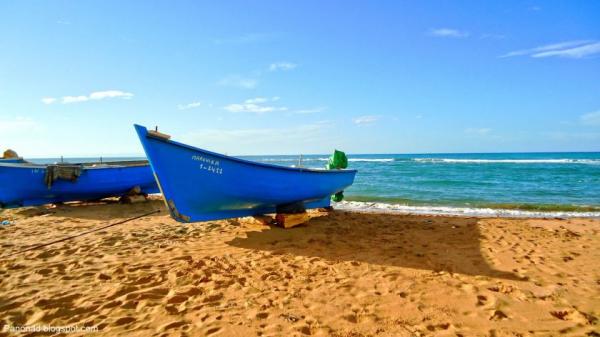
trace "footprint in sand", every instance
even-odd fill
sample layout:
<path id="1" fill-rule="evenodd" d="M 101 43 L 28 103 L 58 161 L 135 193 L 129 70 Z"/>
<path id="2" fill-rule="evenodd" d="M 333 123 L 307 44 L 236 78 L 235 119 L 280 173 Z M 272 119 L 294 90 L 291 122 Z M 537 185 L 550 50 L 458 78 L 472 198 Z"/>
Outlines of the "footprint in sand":
<path id="1" fill-rule="evenodd" d="M 51 250 L 47 250 L 43 252 L 36 255 L 35 258 L 42 259 L 52 257 L 60 254 L 60 251 L 52 249 Z"/>
<path id="2" fill-rule="evenodd" d="M 167 299 L 167 304 L 180 304 L 186 301 L 188 298 L 187 296 L 179 295 L 175 295 Z"/>
<path id="3" fill-rule="evenodd" d="M 449 323 L 441 323 L 439 324 L 434 324 L 436 325 L 431 324 L 426 326 L 427 330 L 431 331 L 448 330 L 451 326 L 451 324 Z"/>
<path id="4" fill-rule="evenodd" d="M 358 320 L 356 314 L 352 314 L 348 315 L 344 315 L 343 318 L 347 321 L 351 323 L 358 323 Z"/>
<path id="5" fill-rule="evenodd" d="M 52 270 L 48 268 L 42 268 L 44 269 L 40 269 L 35 272 L 39 274 L 45 276 L 46 276 L 52 273 Z"/>
<path id="6" fill-rule="evenodd" d="M 122 304 L 122 301 L 118 301 L 114 300 L 116 301 L 110 301 L 101 306 L 100 309 L 108 309 L 123 305 Z"/>
<path id="7" fill-rule="evenodd" d="M 136 321 L 136 318 L 130 316 L 126 316 L 118 319 L 113 323 L 118 326 L 123 325 L 130 324 Z"/>
<path id="8" fill-rule="evenodd" d="M 175 321 L 164 324 L 157 329 L 158 332 L 163 332 L 174 329 L 182 327 L 188 324 L 184 321 L 178 320 L 179 321 Z"/>
<path id="9" fill-rule="evenodd" d="M 118 298 L 122 296 L 136 291 L 139 290 L 138 287 L 122 285 L 120 285 L 117 287 L 109 293 L 106 299 L 109 300 L 113 300 Z"/>
<path id="10" fill-rule="evenodd" d="M 220 304 L 218 302 L 224 297 L 222 293 L 216 293 L 218 294 L 211 295 L 207 297 L 206 298 L 204 301 L 207 305 L 216 305 Z"/>
<path id="11" fill-rule="evenodd" d="M 501 283 L 499 284 L 488 288 L 488 290 L 495 292 L 499 292 L 501 293 L 508 294 L 514 291 L 514 288 L 510 285 L 506 285 Z"/>
<path id="12" fill-rule="evenodd" d="M 574 258 L 570 256 L 563 256 L 562 259 L 564 262 L 568 262 L 574 260 Z"/>
<path id="13" fill-rule="evenodd" d="M 306 335 L 312 335 L 313 333 L 313 332 L 310 326 L 306 325 L 303 326 L 297 329 L 303 334 Z"/>
<path id="14" fill-rule="evenodd" d="M 590 314 L 576 310 L 566 309 L 568 310 L 563 310 L 551 311 L 550 314 L 554 317 L 566 321 L 572 321 L 581 324 L 595 324 L 598 320 L 596 317 Z"/>
<path id="15" fill-rule="evenodd" d="M 495 310 L 491 316 L 490 316 L 489 320 L 497 321 L 502 320 L 508 319 L 508 317 L 503 311 L 499 310 Z"/>
<path id="16" fill-rule="evenodd" d="M 214 328 L 208 328 L 210 329 L 206 330 L 206 333 L 205 333 L 208 337 L 208 335 L 212 335 L 219 332 L 223 328 L 219 327 L 212 327 Z"/>
<path id="17" fill-rule="evenodd" d="M 164 307 L 164 309 L 168 314 L 172 315 L 176 315 L 181 314 L 181 313 L 178 308 L 173 305 L 168 305 Z"/>
<path id="18" fill-rule="evenodd" d="M 98 273 L 96 277 L 99 280 L 105 281 L 113 279 L 112 278 L 112 277 L 106 274 L 102 273 Z"/>

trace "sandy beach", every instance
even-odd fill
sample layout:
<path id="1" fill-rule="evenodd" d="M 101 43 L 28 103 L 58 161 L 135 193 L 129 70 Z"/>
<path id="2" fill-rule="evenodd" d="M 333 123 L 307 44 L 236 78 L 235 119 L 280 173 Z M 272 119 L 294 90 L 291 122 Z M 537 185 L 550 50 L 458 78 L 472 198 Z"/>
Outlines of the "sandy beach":
<path id="1" fill-rule="evenodd" d="M 166 214 L 162 201 L 155 199 L 145 203 L 126 205 L 116 203 L 66 204 L 55 208 L 43 207 L 3 210 L 0 216 L 13 222 L 0 228 L 0 336 L 43 335 L 39 333 L 13 333 L 8 328 L 23 326 L 60 326 L 97 327 L 97 332 L 75 332 L 68 335 L 123 336 L 546 336 L 600 336 L 600 219 L 517 219 L 370 214 L 336 211 L 328 215 L 316 212 L 306 225 L 290 229 L 269 227 L 252 218 L 217 221 L 184 225 L 177 223 Z M 8 257 L 21 249 L 113 223 L 158 209 L 159 213 L 58 244 Z"/>

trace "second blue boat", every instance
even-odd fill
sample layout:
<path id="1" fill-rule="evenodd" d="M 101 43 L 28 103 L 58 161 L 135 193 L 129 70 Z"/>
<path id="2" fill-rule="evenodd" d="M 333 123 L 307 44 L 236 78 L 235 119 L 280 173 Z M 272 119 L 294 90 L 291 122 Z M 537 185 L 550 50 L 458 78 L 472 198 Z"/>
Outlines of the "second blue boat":
<path id="1" fill-rule="evenodd" d="M 26 206 L 33 206 L 51 203 L 86 200 L 94 200 L 109 197 L 126 195 L 134 190 L 138 193 L 148 194 L 159 192 L 151 169 L 147 161 L 136 161 L 72 164 L 62 164 L 45 165 L 29 163 L 24 161 L 10 163 L 3 160 L 0 164 L 0 208 L 10 208 Z"/>

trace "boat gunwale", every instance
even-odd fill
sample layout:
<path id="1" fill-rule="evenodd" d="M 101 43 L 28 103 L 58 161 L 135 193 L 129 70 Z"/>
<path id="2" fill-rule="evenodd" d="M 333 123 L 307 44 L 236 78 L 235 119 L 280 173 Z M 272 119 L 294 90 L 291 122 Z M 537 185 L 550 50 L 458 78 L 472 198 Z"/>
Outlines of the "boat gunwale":
<path id="1" fill-rule="evenodd" d="M 160 141 L 192 150 L 202 152 L 224 159 L 242 163 L 244 164 L 251 165 L 260 166 L 268 168 L 288 170 L 296 172 L 321 173 L 356 173 L 357 169 L 337 169 L 333 170 L 316 168 L 301 168 L 284 166 L 248 160 L 222 154 L 199 148 L 170 139 L 166 139 L 159 137 L 153 136 L 149 133 L 147 128 L 141 125 L 135 124 L 133 125 L 137 128 L 142 128 L 145 132 L 145 137 Z"/>
<path id="2" fill-rule="evenodd" d="M 103 162 L 70 163 L 44 164 L 31 163 L 31 162 L 20 163 L 16 162 L 12 163 L 6 163 L 0 162 L 0 167 L 19 168 L 38 168 L 45 169 L 49 166 L 54 165 L 59 165 L 64 164 L 65 166 L 70 165 L 72 166 L 81 165 L 83 169 L 87 170 L 90 169 L 111 169 L 120 168 L 139 167 L 148 166 L 151 164 L 146 160 L 141 161 L 130 161 L 132 162 L 125 161 Z"/>

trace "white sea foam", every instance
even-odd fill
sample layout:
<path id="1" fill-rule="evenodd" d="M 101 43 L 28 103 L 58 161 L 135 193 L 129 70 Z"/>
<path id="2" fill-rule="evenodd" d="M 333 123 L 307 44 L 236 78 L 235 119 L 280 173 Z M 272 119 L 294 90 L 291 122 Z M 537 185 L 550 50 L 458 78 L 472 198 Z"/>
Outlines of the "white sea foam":
<path id="1" fill-rule="evenodd" d="M 395 160 L 394 158 L 348 158 L 349 163 L 350 162 L 391 162 Z M 329 158 L 317 158 L 316 160 L 323 161 L 329 161 Z M 310 159 L 312 158 L 308 158 L 305 160 L 312 160 Z M 316 159 L 312 159 L 313 160 L 314 160 Z"/>
<path id="2" fill-rule="evenodd" d="M 299 159 L 297 158 L 265 158 L 263 159 L 259 159 L 256 161 L 263 162 L 298 162 Z"/>
<path id="3" fill-rule="evenodd" d="M 348 161 L 351 162 L 390 162 L 394 161 L 394 158 L 376 158 L 378 159 L 372 158 L 349 158 Z"/>
<path id="4" fill-rule="evenodd" d="M 479 164 L 498 163 L 529 164 L 583 164 L 600 165 L 600 159 L 465 159 L 443 158 L 414 158 L 413 160 L 417 162 L 434 163 L 475 163 Z"/>
<path id="5" fill-rule="evenodd" d="M 600 165 L 600 160 L 590 159 L 463 159 L 441 158 L 416 158 L 412 160 L 417 162 L 440 163 L 476 163 L 480 164 L 495 163 L 502 163 L 525 164 L 593 164 Z"/>
<path id="6" fill-rule="evenodd" d="M 573 164 L 596 165 L 600 165 L 600 159 L 468 159 L 446 158 L 407 158 L 405 159 L 397 159 L 403 161 L 411 161 L 419 163 L 437 163 L 460 164 L 500 164 L 504 163 L 509 164 Z M 394 158 L 349 158 L 348 162 L 393 162 L 398 160 Z M 258 160 L 265 162 L 298 162 L 300 158 L 265 158 Z M 300 160 L 303 162 L 318 161 L 327 161 L 330 159 L 326 157 L 314 158 L 308 157 L 304 157 Z"/>
<path id="7" fill-rule="evenodd" d="M 349 158 L 348 161 L 351 162 L 391 162 L 395 160 L 394 158 Z M 269 162 L 299 162 L 299 157 L 295 158 L 267 158 L 261 159 L 258 161 Z M 303 157 L 301 161 L 303 162 L 314 161 L 329 161 L 329 158 L 319 158 Z"/>
<path id="8" fill-rule="evenodd" d="M 334 208 L 343 210 L 382 213 L 412 214 L 433 215 L 475 216 L 492 217 L 522 217 L 535 218 L 558 217 L 564 218 L 575 217 L 600 218 L 600 212 L 575 212 L 553 211 L 544 212 L 538 211 L 513 210 L 507 209 L 475 208 L 459 207 L 437 206 L 412 206 L 406 205 L 371 202 L 343 201 L 334 204 Z"/>

